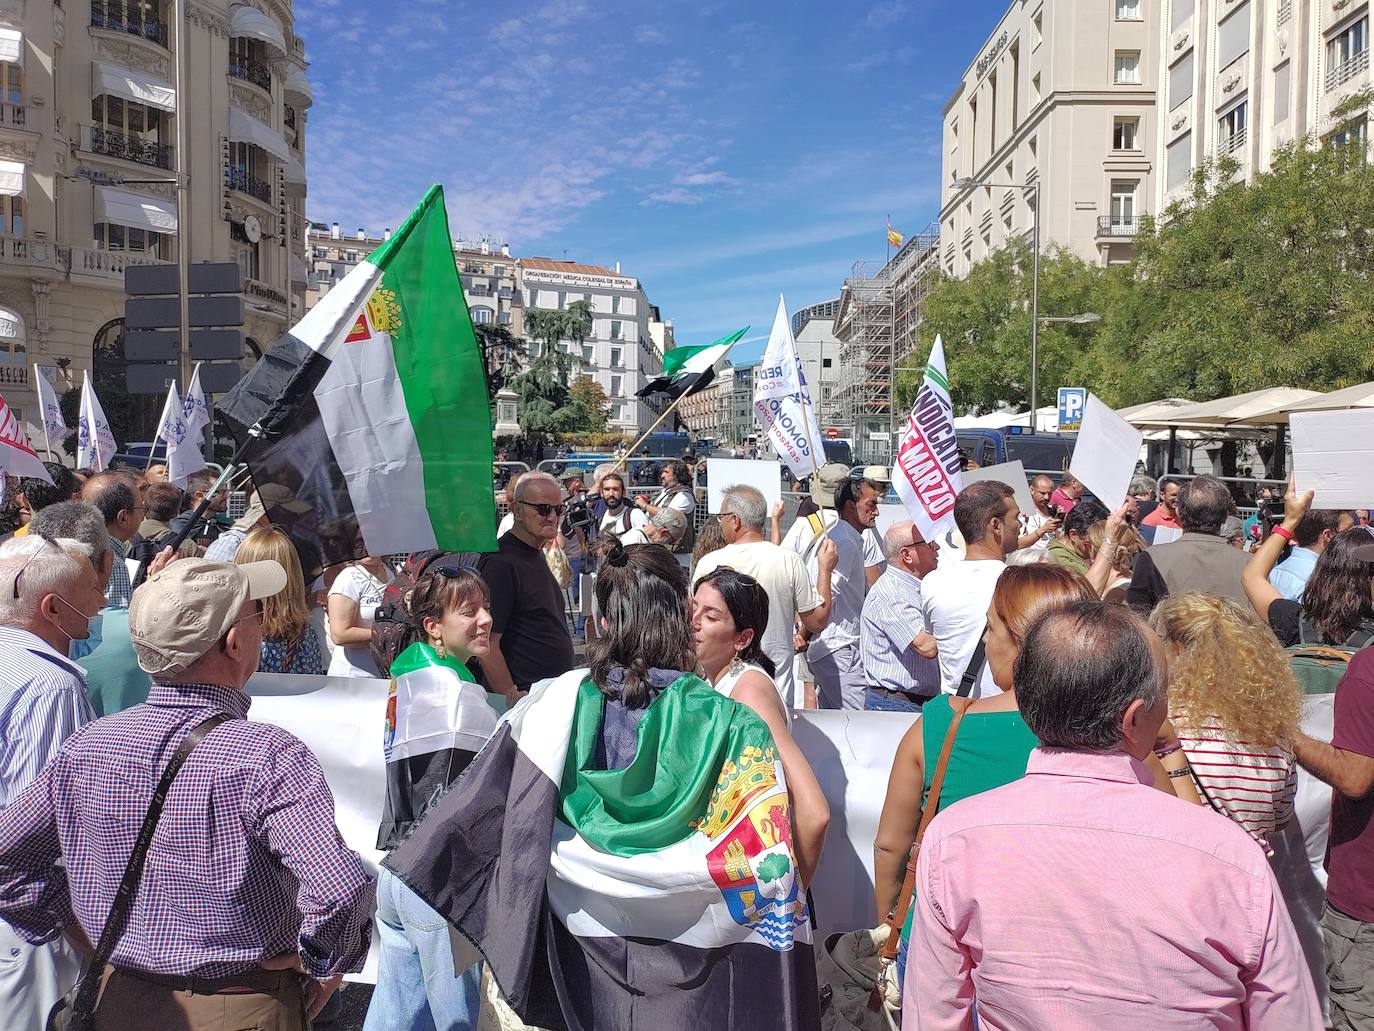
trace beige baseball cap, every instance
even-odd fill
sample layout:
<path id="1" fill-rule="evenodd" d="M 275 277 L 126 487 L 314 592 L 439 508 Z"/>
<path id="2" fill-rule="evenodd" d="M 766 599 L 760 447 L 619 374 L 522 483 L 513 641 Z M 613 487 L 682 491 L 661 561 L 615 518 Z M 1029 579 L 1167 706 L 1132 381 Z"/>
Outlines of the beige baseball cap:
<path id="1" fill-rule="evenodd" d="M 836 494 L 839 488 L 850 475 L 849 468 L 839 463 L 826 463 L 811 478 L 811 496 L 816 503 L 824 508 L 834 508 Z"/>
<path id="2" fill-rule="evenodd" d="M 212 648 L 238 619 L 244 602 L 274 596 L 287 585 L 286 572 L 278 562 L 268 560 L 242 564 L 212 562 L 201 559 L 178 559 L 150 577 L 133 594 L 128 614 L 130 636 L 141 668 L 151 676 L 179 674 Z"/>
<path id="3" fill-rule="evenodd" d="M 258 491 L 254 490 L 250 495 L 245 513 L 233 524 L 233 529 L 245 533 L 251 532 L 256 527 L 258 522 L 266 516 L 265 508 Z"/>

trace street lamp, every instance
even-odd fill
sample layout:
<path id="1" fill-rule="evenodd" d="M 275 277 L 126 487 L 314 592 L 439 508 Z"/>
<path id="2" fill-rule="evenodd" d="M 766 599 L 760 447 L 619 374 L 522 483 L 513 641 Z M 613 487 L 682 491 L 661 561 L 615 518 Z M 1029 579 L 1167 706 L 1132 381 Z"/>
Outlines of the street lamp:
<path id="1" fill-rule="evenodd" d="M 953 180 L 952 187 L 957 193 L 980 186 L 991 188 L 1020 189 L 1027 193 L 1034 192 L 1032 212 L 1032 274 L 1031 349 L 1030 404 L 1029 423 L 1033 434 L 1037 428 L 1038 362 L 1038 329 L 1040 321 L 1038 314 L 1040 209 L 1040 184 L 1038 179 L 1032 183 L 1019 185 L 988 182 L 974 177 L 964 177 Z"/>
<path id="2" fill-rule="evenodd" d="M 1099 322 L 1102 318 L 1098 313 L 1086 312 L 1068 317 L 1041 317 L 1040 322 L 1046 324 L 1059 323 L 1077 325 L 1084 325 Z"/>

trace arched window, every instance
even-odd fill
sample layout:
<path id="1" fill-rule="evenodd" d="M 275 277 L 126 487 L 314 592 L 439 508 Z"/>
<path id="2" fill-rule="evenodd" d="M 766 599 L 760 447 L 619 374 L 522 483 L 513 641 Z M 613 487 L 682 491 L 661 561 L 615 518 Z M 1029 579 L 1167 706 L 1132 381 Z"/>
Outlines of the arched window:
<path id="1" fill-rule="evenodd" d="M 492 323 L 494 313 L 492 308 L 481 306 L 476 306 L 471 309 L 472 321 L 476 324 L 488 324 Z"/>
<path id="2" fill-rule="evenodd" d="M 28 383 L 25 325 L 22 315 L 12 309 L 0 306 L 0 384 L 24 385 Z"/>

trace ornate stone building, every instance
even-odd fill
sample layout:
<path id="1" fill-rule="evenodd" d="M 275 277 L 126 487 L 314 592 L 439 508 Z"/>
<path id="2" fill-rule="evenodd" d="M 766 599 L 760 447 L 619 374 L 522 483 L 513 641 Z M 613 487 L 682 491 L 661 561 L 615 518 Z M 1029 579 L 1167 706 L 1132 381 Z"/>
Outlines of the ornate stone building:
<path id="1" fill-rule="evenodd" d="M 266 348 L 305 310 L 304 126 L 311 97 L 302 42 L 294 33 L 290 0 L 187 0 L 187 96 L 176 97 L 174 8 L 168 0 L 0 0 L 0 369 L 0 390 L 42 446 L 32 378 L 34 362 L 51 371 L 59 391 L 77 385 L 95 360 L 114 370 L 122 360 L 123 270 L 130 262 L 175 261 L 178 246 L 189 246 L 190 261 L 237 261 L 244 270 L 246 325 L 250 346 Z M 178 218 L 175 189 L 177 110 L 188 118 L 189 211 Z"/>

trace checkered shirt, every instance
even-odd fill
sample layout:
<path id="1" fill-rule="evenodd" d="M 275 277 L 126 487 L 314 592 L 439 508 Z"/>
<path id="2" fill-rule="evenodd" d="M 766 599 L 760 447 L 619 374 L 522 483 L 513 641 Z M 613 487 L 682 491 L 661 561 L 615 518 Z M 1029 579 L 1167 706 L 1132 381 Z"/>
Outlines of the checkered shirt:
<path id="1" fill-rule="evenodd" d="M 115 966 L 161 974 L 224 977 L 256 968 L 263 958 L 298 951 L 306 971 L 317 978 L 361 969 L 368 949 L 375 888 L 357 855 L 345 847 L 335 825 L 333 799 L 317 760 L 299 740 L 279 727 L 247 721 L 248 695 L 224 686 L 154 684 L 146 703 L 91 723 L 72 736 L 37 778 L 0 813 L 0 917 L 32 944 L 52 940 L 74 917 L 93 942 L 99 935 L 160 773 L 187 731 L 218 711 L 237 718 L 214 729 L 191 754 L 170 790 L 129 919 L 111 960 Z"/>
<path id="2" fill-rule="evenodd" d="M 111 572 L 106 591 L 107 606 L 115 608 L 128 608 L 132 591 L 132 582 L 126 562 L 130 551 L 128 543 L 111 536 L 109 542 L 113 555 Z"/>

